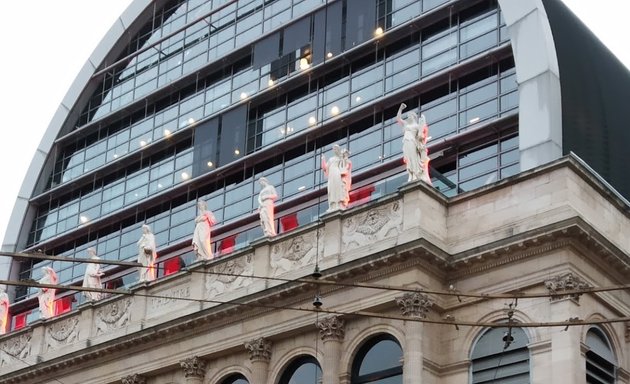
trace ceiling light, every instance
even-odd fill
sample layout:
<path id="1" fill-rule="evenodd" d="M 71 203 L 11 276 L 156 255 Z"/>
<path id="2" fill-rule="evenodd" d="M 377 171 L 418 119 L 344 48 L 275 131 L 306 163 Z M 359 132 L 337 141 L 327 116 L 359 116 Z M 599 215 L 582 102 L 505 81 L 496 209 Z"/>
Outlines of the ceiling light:
<path id="1" fill-rule="evenodd" d="M 327 58 L 331 58 L 333 57 L 333 53 L 332 52 L 328 52 L 326 56 Z"/>
<path id="2" fill-rule="evenodd" d="M 359 96 L 356 96 L 355 100 L 357 103 L 361 101 L 363 99 Z"/>
<path id="3" fill-rule="evenodd" d="M 331 113 L 333 116 L 339 114 L 340 111 L 338 106 L 333 106 L 331 109 Z"/>
<path id="4" fill-rule="evenodd" d="M 195 119 L 191 117 L 187 120 L 187 122 L 189 125 L 195 123 Z"/>
<path id="5" fill-rule="evenodd" d="M 239 154 L 240 156 L 240 150 L 239 149 L 235 149 L 234 152 L 234 154 L 238 156 Z"/>
<path id="6" fill-rule="evenodd" d="M 307 58 L 301 58 L 299 62 L 299 67 L 301 70 L 305 70 L 309 68 L 310 66 L 310 65 Z"/>
<path id="7" fill-rule="evenodd" d="M 162 188 L 164 186 L 160 183 L 158 183 L 157 186 L 158 188 Z"/>
<path id="8" fill-rule="evenodd" d="M 311 125 L 315 125 L 317 122 L 316 118 L 314 116 L 310 116 L 308 120 L 309 124 Z"/>
<path id="9" fill-rule="evenodd" d="M 165 137 L 169 137 L 172 133 L 170 130 L 166 129 L 165 128 L 163 132 Z"/>
<path id="10" fill-rule="evenodd" d="M 306 186 L 300 186 L 299 188 L 298 186 L 298 191 L 302 191 L 306 189 Z"/>
<path id="11" fill-rule="evenodd" d="M 212 161 L 208 161 L 207 164 L 208 167 L 213 167 L 214 165 Z"/>
<path id="12" fill-rule="evenodd" d="M 186 172 L 182 172 L 181 175 L 182 180 L 188 180 L 190 177 L 190 175 Z"/>
<path id="13" fill-rule="evenodd" d="M 248 95 L 246 94 L 248 93 L 243 92 L 240 94 L 240 98 L 243 100 L 246 99 Z"/>
<path id="14" fill-rule="evenodd" d="M 268 82 L 268 86 L 270 87 L 274 85 L 275 83 L 273 79 L 269 79 Z"/>
<path id="15" fill-rule="evenodd" d="M 374 33 L 375 37 L 376 35 L 377 37 L 382 35 L 383 33 L 383 29 L 382 27 L 378 27 L 378 29 L 377 27 Z"/>
<path id="16" fill-rule="evenodd" d="M 472 124 L 476 123 L 480 121 L 480 117 L 476 117 L 474 118 L 469 120 L 469 123 Z"/>
<path id="17" fill-rule="evenodd" d="M 145 140 L 141 140 L 139 143 L 141 147 L 142 146 L 143 147 L 147 145 L 147 142 Z"/>
<path id="18" fill-rule="evenodd" d="M 83 215 L 81 215 L 79 219 L 82 225 L 83 224 L 88 223 L 89 219 L 87 216 Z"/>

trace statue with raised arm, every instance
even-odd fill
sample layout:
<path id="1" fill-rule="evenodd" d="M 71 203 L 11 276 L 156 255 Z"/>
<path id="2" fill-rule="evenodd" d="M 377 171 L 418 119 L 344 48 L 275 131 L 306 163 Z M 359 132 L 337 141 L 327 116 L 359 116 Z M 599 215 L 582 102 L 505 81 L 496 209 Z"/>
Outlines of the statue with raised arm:
<path id="1" fill-rule="evenodd" d="M 144 224 L 142 227 L 142 234 L 137 243 L 138 247 L 138 255 L 137 262 L 143 265 L 142 267 L 138 267 L 139 277 L 139 282 L 153 281 L 155 278 L 155 262 L 157 258 L 155 237 L 148 225 Z"/>
<path id="2" fill-rule="evenodd" d="M 0 335 L 5 334 L 8 330 L 9 325 L 8 321 L 9 317 L 9 308 L 10 304 L 8 295 L 2 287 L 0 287 Z"/>
<path id="3" fill-rule="evenodd" d="M 342 151 L 339 145 L 335 144 L 333 146 L 333 155 L 328 160 L 322 153 L 322 168 L 327 178 L 327 187 L 328 203 L 329 207 L 327 212 L 330 212 L 345 208 L 344 202 L 346 201 L 346 187 L 344 187 L 343 178 L 346 171 L 343 161 L 343 156 Z"/>
<path id="4" fill-rule="evenodd" d="M 39 289 L 37 296 L 38 296 L 39 307 L 41 316 L 43 319 L 50 318 L 54 316 L 54 305 L 56 289 L 54 288 L 45 288 L 43 287 Z M 43 277 L 37 283 L 44 284 L 49 284 L 54 285 L 58 284 L 58 279 L 57 275 L 53 269 L 49 267 L 42 267 Z"/>
<path id="5" fill-rule="evenodd" d="M 101 259 L 96 255 L 96 250 L 93 248 L 88 248 L 87 251 L 89 258 L 95 261 L 95 262 L 87 264 L 85 272 L 82 286 L 86 288 L 95 288 L 102 289 L 101 277 L 105 274 L 101 271 L 100 264 L 96 262 Z M 83 291 L 84 298 L 89 301 L 96 301 L 102 299 L 102 293 L 93 291 Z"/>
<path id="6" fill-rule="evenodd" d="M 217 222 L 212 212 L 207 209 L 207 205 L 205 201 L 199 200 L 197 204 L 199 214 L 195 220 L 195 227 L 192 240 L 192 245 L 193 249 L 196 253 L 196 261 L 203 260 L 208 260 L 213 258 L 213 254 L 211 246 L 211 227 Z"/>
<path id="7" fill-rule="evenodd" d="M 341 204 L 342 208 L 345 209 L 347 208 L 350 202 L 350 192 L 352 184 L 351 177 L 352 163 L 349 158 L 350 152 L 346 149 L 342 149 L 342 160 L 341 164 L 342 170 L 341 174 L 342 178 L 342 184 L 344 188 L 344 198 Z"/>
<path id="8" fill-rule="evenodd" d="M 397 122 L 403 127 L 403 143 L 402 147 L 403 153 L 403 157 L 408 175 L 408 182 L 421 180 L 431 185 L 431 179 L 429 175 L 429 159 L 427 145 L 428 137 L 428 128 L 424 115 L 418 116 L 415 111 L 408 112 L 405 119 L 402 118 L 402 111 L 406 108 L 406 104 L 402 103 L 399 108 L 397 115 Z"/>
<path id="9" fill-rule="evenodd" d="M 259 208 L 258 208 L 261 226 L 263 230 L 264 235 L 268 237 L 272 237 L 276 235 L 276 228 L 274 218 L 275 201 L 277 198 L 277 193 L 274 186 L 263 176 L 259 180 L 261 187 L 258 197 Z"/>

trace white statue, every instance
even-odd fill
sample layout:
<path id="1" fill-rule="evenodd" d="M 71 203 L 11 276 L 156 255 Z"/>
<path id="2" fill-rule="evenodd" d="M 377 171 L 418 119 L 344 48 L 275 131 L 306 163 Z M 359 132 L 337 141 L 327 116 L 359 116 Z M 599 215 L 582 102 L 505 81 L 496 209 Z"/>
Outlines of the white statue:
<path id="1" fill-rule="evenodd" d="M 402 103 L 399 108 L 397 115 L 397 121 L 403 128 L 403 159 L 405 163 L 408 174 L 408 182 L 421 180 L 431 185 L 431 179 L 429 173 L 429 159 L 427 145 L 428 137 L 428 128 L 424 115 L 420 115 L 420 120 L 415 112 L 408 112 L 406 118 L 402 120 L 402 111 L 406 108 L 406 104 Z"/>
<path id="2" fill-rule="evenodd" d="M 56 289 L 54 288 L 45 288 L 41 287 L 43 288 L 39 288 L 38 297 L 40 313 L 42 318 L 50 318 L 54 316 L 54 305 Z M 49 284 L 54 285 L 58 284 L 58 279 L 57 275 L 53 269 L 49 267 L 42 267 L 43 277 L 37 283 L 44 284 Z"/>
<path id="3" fill-rule="evenodd" d="M 274 218 L 274 211 L 275 205 L 274 203 L 277 198 L 277 193 L 274 186 L 263 176 L 259 180 L 261 187 L 258 197 L 260 222 L 265 236 L 272 237 L 276 235 L 276 228 Z"/>
<path id="4" fill-rule="evenodd" d="M 88 263 L 85 270 L 83 282 L 82 286 L 86 288 L 95 288 L 102 289 L 101 277 L 105 274 L 100 270 L 100 264 L 95 262 L 93 263 Z M 96 301 L 102 299 L 102 293 L 93 291 L 83 291 L 84 297 L 89 301 Z M 96 261 L 101 259 L 98 257 L 94 248 L 88 248 L 87 251 L 89 258 Z"/>
<path id="5" fill-rule="evenodd" d="M 349 157 L 350 153 L 347 149 L 343 149 L 342 154 L 342 182 L 344 189 L 344 199 L 342 203 L 342 206 L 344 209 L 348 207 L 350 200 L 350 192 L 352 184 L 352 178 L 351 174 L 352 168 L 352 163 Z"/>
<path id="6" fill-rule="evenodd" d="M 344 179 L 348 174 L 347 164 L 351 164 L 348 158 L 347 162 L 343 160 L 343 155 L 340 146 L 336 144 L 333 147 L 333 156 L 327 160 L 324 154 L 322 157 L 322 167 L 327 178 L 327 190 L 329 207 L 327 211 L 328 212 L 346 208 L 348 201 L 348 192 L 350 189 L 350 185 L 344 185 Z"/>
<path id="7" fill-rule="evenodd" d="M 153 281 L 156 277 L 155 272 L 155 262 L 157 258 L 155 237 L 148 225 L 144 224 L 142 227 L 142 234 L 137 243 L 138 247 L 138 255 L 137 262 L 143 265 L 138 268 L 139 276 L 139 282 Z"/>
<path id="8" fill-rule="evenodd" d="M 193 235 L 192 242 L 193 249 L 196 253 L 196 261 L 203 260 L 208 260 L 213 258 L 211 243 L 211 227 L 217 222 L 212 212 L 208 210 L 206 202 L 199 200 L 197 204 L 199 215 L 196 217 L 195 222 L 196 223 Z"/>
<path id="9" fill-rule="evenodd" d="M 4 289 L 0 287 L 0 335 L 5 334 L 8 330 L 9 325 L 8 321 L 9 317 L 9 308 L 10 304 L 8 296 Z"/>

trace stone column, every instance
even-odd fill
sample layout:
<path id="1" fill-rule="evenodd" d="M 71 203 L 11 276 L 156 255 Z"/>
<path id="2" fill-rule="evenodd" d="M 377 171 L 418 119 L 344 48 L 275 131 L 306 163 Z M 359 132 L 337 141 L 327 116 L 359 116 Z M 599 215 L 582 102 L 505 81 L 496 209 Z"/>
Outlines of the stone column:
<path id="1" fill-rule="evenodd" d="M 423 352 L 422 347 L 423 331 L 424 323 L 417 321 L 405 321 L 405 340 L 406 346 L 403 353 L 403 384 L 418 384 L 422 383 L 423 364 Z M 396 298 L 396 303 L 399 305 L 402 315 L 411 319 L 424 319 L 429 309 L 433 304 L 431 300 L 424 294 L 414 292 L 410 292 Z"/>
<path id="2" fill-rule="evenodd" d="M 320 332 L 320 336 L 323 341 L 323 346 L 324 358 L 322 370 L 323 370 L 323 383 L 330 384 L 339 384 L 341 352 L 341 345 L 345 336 L 345 323 L 342 317 L 334 315 L 320 320 L 317 325 Z"/>
<path id="3" fill-rule="evenodd" d="M 580 326 L 571 326 L 563 330 L 559 328 L 551 330 L 551 382 L 559 382 L 574 383 L 583 382 L 586 374 L 585 359 L 582 352 L 581 343 Z M 579 309 L 579 294 L 571 293 L 566 293 L 566 291 L 583 289 L 589 286 L 580 278 L 570 272 L 545 281 L 545 285 L 551 295 L 550 312 L 551 316 L 550 321 L 566 321 L 577 317 Z"/>
<path id="4" fill-rule="evenodd" d="M 121 378 L 122 384 L 146 384 L 146 377 L 143 376 L 138 374 L 134 374 Z"/>
<path id="5" fill-rule="evenodd" d="M 248 350 L 250 359 L 252 366 L 252 378 L 251 383 L 266 383 L 268 374 L 269 364 L 271 357 L 272 342 L 262 337 L 261 338 L 255 339 L 249 342 L 245 343 L 245 348 Z"/>
<path id="6" fill-rule="evenodd" d="M 185 381 L 186 384 L 203 384 L 205 376 L 206 370 L 206 362 L 198 357 L 194 356 L 180 361 L 180 365 L 184 373 Z"/>

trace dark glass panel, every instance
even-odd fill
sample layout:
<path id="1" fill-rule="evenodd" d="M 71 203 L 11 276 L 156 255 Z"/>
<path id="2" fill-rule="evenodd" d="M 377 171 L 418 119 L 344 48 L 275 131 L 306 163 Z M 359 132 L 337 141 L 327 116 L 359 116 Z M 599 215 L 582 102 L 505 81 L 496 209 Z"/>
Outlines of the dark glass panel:
<path id="1" fill-rule="evenodd" d="M 313 356 L 304 356 L 298 358 L 292 362 L 283 374 L 278 384 L 294 384 L 311 383 L 316 384 L 321 382 L 322 372 L 318 362 Z"/>
<path id="2" fill-rule="evenodd" d="M 280 32 L 271 35 L 260 41 L 256 43 L 254 47 L 253 68 L 257 69 L 267 64 L 272 62 L 280 56 Z"/>
<path id="3" fill-rule="evenodd" d="M 396 341 L 385 339 L 374 344 L 364 356 L 360 366 L 358 374 L 361 376 L 398 367 L 401 367 L 402 350 Z"/>
<path id="4" fill-rule="evenodd" d="M 282 50 L 283 54 L 287 54 L 302 48 L 310 43 L 311 17 L 306 17 L 285 28 L 283 38 L 283 48 Z"/>
<path id="5" fill-rule="evenodd" d="M 347 9 L 345 50 L 349 49 L 362 43 L 369 40 L 373 35 L 376 23 L 376 4 L 375 0 L 347 0 Z"/>
<path id="6" fill-rule="evenodd" d="M 219 166 L 223 166 L 244 155 L 245 153 L 245 147 L 247 120 L 247 106 L 243 105 L 229 111 L 222 116 L 222 122 L 220 132 Z"/>
<path id="7" fill-rule="evenodd" d="M 218 118 L 216 118 L 201 124 L 194 129 L 194 141 L 193 164 L 193 176 L 195 177 L 215 169 L 217 161 L 217 152 L 219 132 L 219 123 Z"/>

